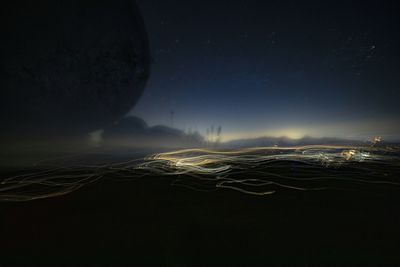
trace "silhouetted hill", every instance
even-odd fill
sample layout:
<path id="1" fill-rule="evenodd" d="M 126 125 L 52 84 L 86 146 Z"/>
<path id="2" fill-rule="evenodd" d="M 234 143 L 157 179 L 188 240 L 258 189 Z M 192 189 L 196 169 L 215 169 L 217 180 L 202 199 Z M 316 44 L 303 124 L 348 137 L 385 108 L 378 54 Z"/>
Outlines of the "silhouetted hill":
<path id="1" fill-rule="evenodd" d="M 149 127 L 145 121 L 137 117 L 130 116 L 125 118 L 104 130 L 103 137 L 103 145 L 107 146 L 130 147 L 167 147 L 171 148 L 176 147 L 196 147 L 203 146 L 204 140 L 202 136 L 197 132 L 191 133 L 186 133 L 181 130 L 161 125 Z"/>
<path id="2" fill-rule="evenodd" d="M 360 141 L 344 139 L 327 137 L 321 138 L 316 138 L 308 136 L 304 136 L 303 138 L 297 139 L 292 139 L 283 135 L 282 137 L 263 137 L 247 139 L 241 139 L 229 141 L 224 143 L 223 146 L 227 148 L 255 147 L 265 147 L 274 146 L 285 147 L 289 146 L 310 145 L 352 145 L 361 144 L 362 142 Z"/>

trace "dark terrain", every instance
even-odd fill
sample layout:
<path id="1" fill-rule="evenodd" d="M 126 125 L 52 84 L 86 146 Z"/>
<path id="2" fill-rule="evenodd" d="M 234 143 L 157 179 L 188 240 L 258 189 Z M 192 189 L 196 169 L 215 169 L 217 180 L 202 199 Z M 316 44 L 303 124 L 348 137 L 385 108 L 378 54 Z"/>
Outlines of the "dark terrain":
<path id="1" fill-rule="evenodd" d="M 326 266 L 344 265 L 367 266 L 398 266 L 400 259 L 398 252 L 400 237 L 399 191 L 390 187 L 385 190 L 375 191 L 373 184 L 369 190 L 355 191 L 282 191 L 277 194 L 262 197 L 246 195 L 235 191 L 223 190 L 207 193 L 170 186 L 171 180 L 157 177 L 148 177 L 129 182 L 104 180 L 62 197 L 15 203 L 1 202 L 0 242 L 1 266 L 223 266 L 277 265 Z"/>

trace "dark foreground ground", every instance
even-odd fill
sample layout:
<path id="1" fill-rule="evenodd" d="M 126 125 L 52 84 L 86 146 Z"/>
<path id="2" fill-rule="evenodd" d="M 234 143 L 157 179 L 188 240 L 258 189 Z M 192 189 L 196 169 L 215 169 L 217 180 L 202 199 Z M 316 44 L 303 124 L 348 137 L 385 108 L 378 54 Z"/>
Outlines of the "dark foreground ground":
<path id="1" fill-rule="evenodd" d="M 400 195 L 398 190 L 378 191 L 371 190 L 355 191 L 282 191 L 274 195 L 260 197 L 224 190 L 208 193 L 193 191 L 189 189 L 170 186 L 170 180 L 157 177 L 149 177 L 133 181 L 116 181 L 104 180 L 62 197 L 18 203 L 0 202 L 0 266 L 216 266 L 275 266 L 279 265 L 296 266 L 400 266 Z"/>

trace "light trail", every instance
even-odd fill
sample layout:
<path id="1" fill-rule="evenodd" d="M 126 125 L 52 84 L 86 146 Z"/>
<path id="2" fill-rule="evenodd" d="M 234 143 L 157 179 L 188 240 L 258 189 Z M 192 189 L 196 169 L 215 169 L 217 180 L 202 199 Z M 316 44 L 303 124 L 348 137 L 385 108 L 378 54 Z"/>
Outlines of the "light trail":
<path id="1" fill-rule="evenodd" d="M 303 191 L 322 190 L 332 188 L 365 185 L 375 185 L 400 186 L 400 149 L 396 147 L 379 147 L 375 146 L 365 147 L 341 146 L 303 146 L 299 147 L 262 147 L 225 151 L 206 149 L 188 149 L 156 154 L 144 158 L 128 159 L 124 161 L 114 163 L 90 164 L 66 163 L 58 164 L 49 162 L 36 166 L 36 170 L 28 171 L 0 180 L 0 201 L 25 201 L 65 195 L 102 179 L 134 180 L 139 178 L 156 177 L 170 177 L 172 185 L 185 187 L 200 191 L 233 190 L 250 195 L 265 196 L 284 190 L 299 190 Z"/>

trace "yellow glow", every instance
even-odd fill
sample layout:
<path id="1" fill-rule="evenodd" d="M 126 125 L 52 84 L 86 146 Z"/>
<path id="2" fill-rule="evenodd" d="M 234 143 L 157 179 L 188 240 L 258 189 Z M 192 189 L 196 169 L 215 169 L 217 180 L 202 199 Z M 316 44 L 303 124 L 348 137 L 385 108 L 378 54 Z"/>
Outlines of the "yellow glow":
<path id="1" fill-rule="evenodd" d="M 265 130 L 250 132 L 245 132 L 227 133 L 223 134 L 223 140 L 225 141 L 229 141 L 237 139 L 245 139 L 261 137 L 267 136 L 274 137 L 287 137 L 293 139 L 299 139 L 305 136 L 306 135 L 310 134 L 306 129 L 298 128 L 282 128 L 284 129 Z"/>
<path id="2" fill-rule="evenodd" d="M 356 153 L 356 150 L 346 150 L 342 152 L 342 156 L 346 158 L 345 159 L 349 161 L 349 160 L 353 159 Z"/>
<path id="3" fill-rule="evenodd" d="M 359 121 L 318 124 L 300 125 L 294 125 L 289 127 L 285 127 L 270 129 L 267 128 L 254 131 L 241 131 L 229 132 L 225 131 L 222 136 L 223 141 L 229 141 L 237 139 L 248 139 L 268 136 L 271 137 L 287 137 L 293 139 L 298 139 L 308 135 L 314 137 L 334 137 L 361 140 L 365 141 L 369 140 L 373 143 L 379 143 L 380 136 L 387 140 L 393 137 L 398 137 L 400 133 L 400 121 L 393 119 L 384 119 L 382 120 L 371 120 Z M 370 139 L 371 136 L 379 136 L 375 139 Z"/>

